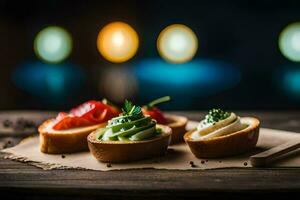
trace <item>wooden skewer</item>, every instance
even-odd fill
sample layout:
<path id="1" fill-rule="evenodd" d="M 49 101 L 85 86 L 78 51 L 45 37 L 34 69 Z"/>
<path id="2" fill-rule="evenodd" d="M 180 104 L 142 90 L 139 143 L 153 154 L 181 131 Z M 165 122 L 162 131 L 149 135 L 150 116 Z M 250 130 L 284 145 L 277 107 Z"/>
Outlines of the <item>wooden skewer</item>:
<path id="1" fill-rule="evenodd" d="M 283 144 L 272 148 L 268 150 L 252 156 L 250 157 L 250 161 L 252 166 L 257 167 L 265 166 L 281 157 L 290 152 L 299 148 L 300 148 L 300 140 L 295 140 L 297 141 L 293 141 L 287 142 Z"/>

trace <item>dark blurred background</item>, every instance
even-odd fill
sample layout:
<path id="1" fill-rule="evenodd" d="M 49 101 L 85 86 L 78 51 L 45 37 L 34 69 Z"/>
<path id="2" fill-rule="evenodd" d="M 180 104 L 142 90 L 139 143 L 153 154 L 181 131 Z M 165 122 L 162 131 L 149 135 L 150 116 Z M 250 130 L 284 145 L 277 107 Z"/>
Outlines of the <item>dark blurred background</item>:
<path id="1" fill-rule="evenodd" d="M 227 109 L 300 109 L 300 64 L 290 60 L 281 53 L 278 46 L 279 35 L 286 26 L 294 22 L 300 21 L 300 1 L 246 1 L 230 0 L 226 1 L 206 0 L 198 1 L 182 0 L 163 1 L 159 0 L 145 1 L 94 1 L 34 0 L 21 1 L 13 0 L 0 1 L 0 106 L 0 110 L 15 109 L 68 109 L 88 99 L 101 99 L 105 96 L 119 104 L 127 97 L 140 104 L 146 103 L 151 99 L 164 95 L 170 95 L 174 98 L 169 104 L 161 105 L 164 110 L 200 110 L 215 107 L 223 107 Z M 137 55 L 127 62 L 120 64 L 114 64 L 107 61 L 99 54 L 96 45 L 97 36 L 101 28 L 107 24 L 116 21 L 122 21 L 131 25 L 139 33 L 140 45 Z M 156 49 L 156 39 L 163 28 L 174 23 L 180 23 L 188 26 L 198 35 L 199 47 L 196 55 L 192 61 L 182 64 L 169 64 L 160 57 Z M 36 56 L 33 49 L 34 38 L 40 30 L 51 25 L 63 27 L 72 35 L 73 47 L 70 57 L 58 64 L 45 63 Z"/>

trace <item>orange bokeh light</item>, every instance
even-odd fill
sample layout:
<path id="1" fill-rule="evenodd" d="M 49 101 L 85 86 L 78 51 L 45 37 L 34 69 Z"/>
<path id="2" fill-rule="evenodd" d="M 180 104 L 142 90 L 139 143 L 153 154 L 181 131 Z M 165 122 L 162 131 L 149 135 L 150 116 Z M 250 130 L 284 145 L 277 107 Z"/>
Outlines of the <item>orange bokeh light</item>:
<path id="1" fill-rule="evenodd" d="M 118 63 L 124 62 L 132 58 L 136 53 L 138 49 L 139 44 L 139 40 L 138 35 L 134 29 L 129 25 L 125 23 L 121 22 L 114 22 L 107 25 L 99 32 L 97 40 L 97 47 L 101 55 L 106 59 L 111 62 Z"/>

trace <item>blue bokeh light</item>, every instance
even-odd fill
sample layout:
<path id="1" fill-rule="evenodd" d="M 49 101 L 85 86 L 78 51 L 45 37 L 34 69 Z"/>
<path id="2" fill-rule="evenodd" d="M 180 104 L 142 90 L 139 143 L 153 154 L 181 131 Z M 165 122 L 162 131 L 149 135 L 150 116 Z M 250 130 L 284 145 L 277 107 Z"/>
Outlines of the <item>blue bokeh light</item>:
<path id="1" fill-rule="evenodd" d="M 299 99 L 300 97 L 300 66 L 296 64 L 295 65 L 283 66 L 283 67 L 276 70 L 275 72 L 274 81 L 279 88 L 288 96 L 292 98 L 296 98 Z"/>
<path id="2" fill-rule="evenodd" d="M 139 97 L 144 101 L 149 101 L 154 97 L 166 95 L 171 95 L 175 99 L 188 103 L 189 99 L 193 99 L 192 102 L 196 100 L 192 98 L 199 98 L 209 96 L 233 87 L 237 85 L 240 81 L 241 77 L 240 71 L 235 67 L 227 63 L 219 61 L 206 59 L 195 59 L 187 63 L 179 64 L 171 64 L 166 62 L 161 59 L 148 59 L 137 63 L 133 69 L 133 73 L 136 75 L 139 85 L 142 89 L 139 94 Z M 183 109 L 186 107 L 181 107 L 179 108 Z"/>
<path id="3" fill-rule="evenodd" d="M 84 73 L 81 68 L 75 65 L 67 63 L 63 64 L 48 64 L 36 61 L 37 62 L 27 62 L 20 65 L 16 68 L 12 75 L 12 79 L 16 86 L 24 91 L 28 92 L 28 93 L 39 97 L 44 98 L 50 101 L 52 99 L 53 101 L 64 98 L 69 97 L 75 94 L 80 88 L 83 84 L 85 78 Z"/>

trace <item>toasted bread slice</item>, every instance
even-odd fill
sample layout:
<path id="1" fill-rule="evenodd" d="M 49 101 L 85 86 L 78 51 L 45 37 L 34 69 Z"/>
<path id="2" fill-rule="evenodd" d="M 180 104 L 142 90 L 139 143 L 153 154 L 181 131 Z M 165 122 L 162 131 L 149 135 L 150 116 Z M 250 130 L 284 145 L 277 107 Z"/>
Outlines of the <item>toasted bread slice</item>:
<path id="1" fill-rule="evenodd" d="M 172 129 L 171 144 L 175 144 L 177 143 L 184 142 L 184 141 L 183 137 L 186 132 L 186 127 L 188 120 L 186 117 L 175 115 L 166 115 L 167 121 L 168 119 L 168 124 L 165 125 L 168 126 Z"/>
<path id="2" fill-rule="evenodd" d="M 230 134 L 212 138 L 206 139 L 191 139 L 191 135 L 196 129 L 191 130 L 187 132 L 184 136 L 184 140 L 189 146 L 193 154 L 198 158 L 213 158 L 231 156 L 247 152 L 254 148 L 256 145 L 258 140 L 260 123 L 258 119 L 250 117 L 241 118 L 241 123 L 249 126 L 239 131 Z"/>
<path id="3" fill-rule="evenodd" d="M 95 125 L 77 128 L 62 130 L 55 130 L 52 128 L 55 121 L 54 119 L 49 119 L 39 126 L 38 130 L 40 135 L 40 150 L 45 153 L 53 154 L 70 153 L 81 151 L 88 150 L 87 141 L 87 137 L 90 133 L 98 128 L 106 126 L 106 123 L 103 123 Z"/>
<path id="4" fill-rule="evenodd" d="M 102 162 L 121 163 L 133 161 L 162 155 L 167 152 L 168 145 L 170 141 L 170 137 L 172 132 L 171 128 L 166 126 L 158 125 L 162 130 L 162 135 L 158 136 L 151 139 L 139 141 L 130 141 L 126 142 L 120 141 L 98 141 L 96 138 L 95 132 L 93 132 L 87 137 L 89 149 L 96 159 Z"/>

